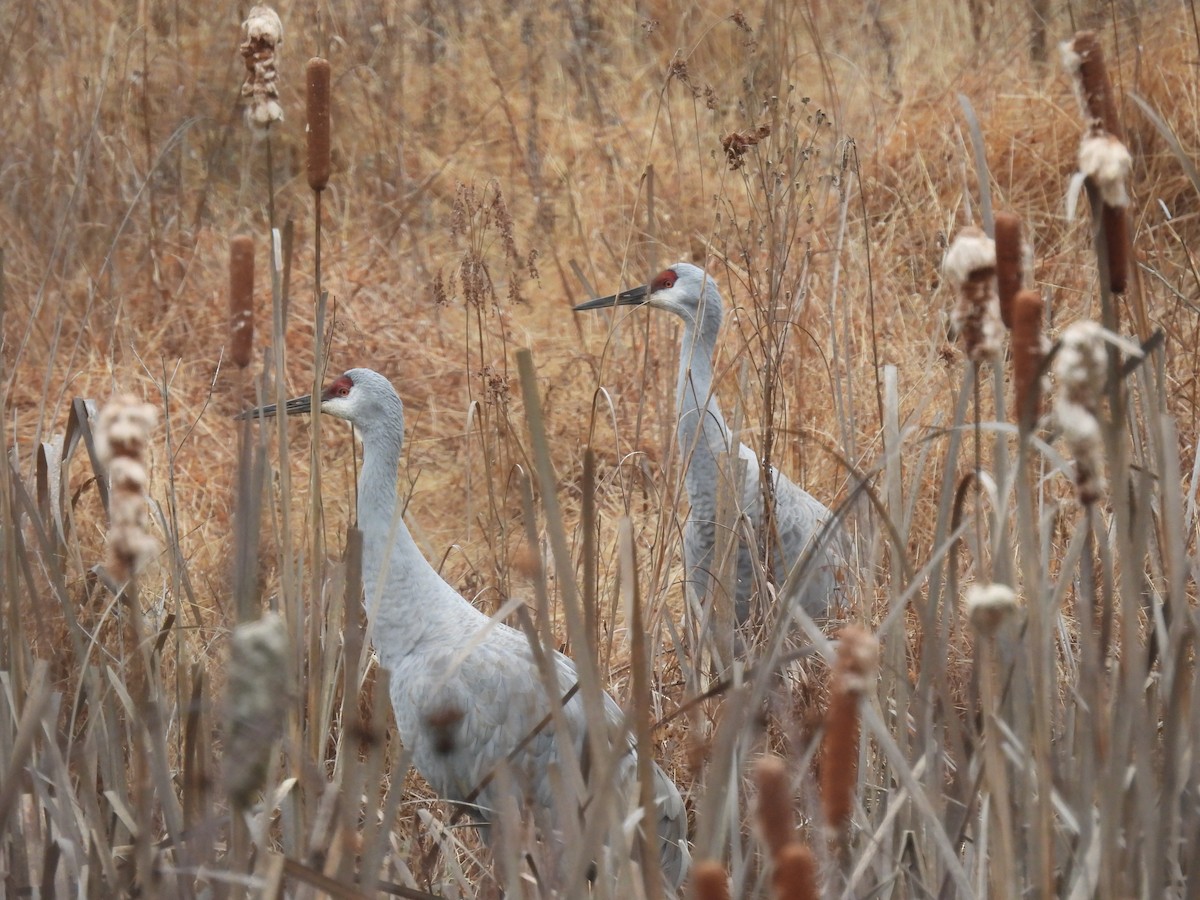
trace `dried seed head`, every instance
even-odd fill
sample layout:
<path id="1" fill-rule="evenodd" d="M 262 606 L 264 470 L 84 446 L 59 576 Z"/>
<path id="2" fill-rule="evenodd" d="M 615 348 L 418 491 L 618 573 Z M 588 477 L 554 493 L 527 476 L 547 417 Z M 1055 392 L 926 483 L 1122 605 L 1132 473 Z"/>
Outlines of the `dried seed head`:
<path id="1" fill-rule="evenodd" d="M 821 780 L 821 798 L 826 825 L 833 837 L 842 836 L 851 816 L 857 780 L 859 724 L 859 698 L 874 684 L 878 665 L 878 642 L 872 634 L 860 626 L 851 625 L 842 629 L 838 636 L 837 656 L 834 666 L 829 708 L 827 712 L 822 747 Z"/>
<path id="2" fill-rule="evenodd" d="M 997 259 L 995 242 L 978 228 L 963 228 L 948 249 L 943 264 L 943 271 L 947 279 L 958 288 L 958 299 L 951 316 L 953 325 L 961 337 L 968 357 L 976 363 L 994 359 L 999 356 L 1001 345 L 1001 328 L 998 298 L 995 281 Z"/>
<path id="3" fill-rule="evenodd" d="M 254 263 L 255 249 L 253 237 L 241 235 L 233 238 L 230 244 L 230 334 L 231 356 L 235 364 L 244 369 L 252 360 L 254 328 Z"/>
<path id="4" fill-rule="evenodd" d="M 1100 130 L 1093 130 L 1081 140 L 1078 157 L 1079 171 L 1092 181 L 1105 204 L 1114 207 L 1126 207 L 1129 202 L 1127 184 L 1132 165 L 1132 157 L 1123 143 L 1111 134 Z"/>
<path id="5" fill-rule="evenodd" d="M 965 606 L 968 619 L 977 633 L 984 637 L 989 637 L 995 634 L 1001 626 L 1013 616 L 1017 609 L 1017 598 L 1011 587 L 994 582 L 993 584 L 973 584 L 968 587 L 965 594 Z"/>
<path id="6" fill-rule="evenodd" d="M 1088 126 L 1098 124 L 1105 130 L 1119 137 L 1122 133 L 1116 110 L 1116 104 L 1106 66 L 1102 47 L 1096 34 L 1091 31 L 1083 31 L 1076 34 L 1074 38 L 1060 45 L 1060 52 L 1064 68 L 1071 79 L 1073 89 Z"/>
<path id="7" fill-rule="evenodd" d="M 243 25 L 247 37 L 240 47 L 247 73 L 241 92 L 246 108 L 246 122 L 255 131 L 266 131 L 272 124 L 283 121 L 283 111 L 279 101 L 279 95 L 276 52 L 282 42 L 283 32 L 281 20 L 274 10 L 266 6 L 254 6 Z"/>
<path id="8" fill-rule="evenodd" d="M 1043 311 L 1043 302 L 1037 291 L 1019 291 L 1012 301 L 1012 330 L 1011 339 L 1015 410 L 1018 423 L 1027 430 L 1037 421 L 1041 384 L 1040 371 L 1044 354 L 1041 320 Z"/>
<path id="9" fill-rule="evenodd" d="M 149 440 L 149 432 L 157 423 L 156 408 L 127 394 L 112 399 L 99 414 L 95 431 L 98 457 L 107 468 L 110 484 L 107 566 L 114 579 L 122 583 L 133 577 L 158 551 L 157 541 L 147 532 L 149 522 L 145 494 L 148 481 L 148 474 L 143 461 L 143 454 Z"/>
<path id="10" fill-rule="evenodd" d="M 1103 474 L 1103 441 L 1097 414 L 1107 373 L 1108 357 L 1104 342 L 1104 330 L 1097 322 L 1081 321 L 1072 324 L 1063 332 L 1060 348 L 1054 362 L 1054 372 L 1060 389 L 1055 399 L 1055 415 L 1076 465 L 1075 480 L 1078 500 L 1086 506 L 1094 503 L 1103 495 L 1106 486 Z"/>
<path id="11" fill-rule="evenodd" d="M 694 897 L 698 900 L 730 900 L 731 896 L 726 872 L 722 864 L 712 860 L 704 860 L 695 865 L 692 876 Z"/>
<path id="12" fill-rule="evenodd" d="M 1016 214 L 1009 212 L 998 212 L 995 217 L 995 246 L 998 296 L 1000 316 L 1005 327 L 1011 329 L 1013 325 L 1012 308 L 1013 300 L 1022 287 L 1023 279 L 1023 262 L 1024 258 L 1021 236 L 1021 220 Z"/>
<path id="13" fill-rule="evenodd" d="M 238 625 L 232 634 L 230 672 L 227 693 L 227 731 L 224 778 L 227 790 L 236 808 L 240 810 L 250 806 L 265 782 L 275 741 L 282 732 L 286 704 L 281 701 L 288 693 L 288 639 L 284 621 L 276 613 L 269 613 L 261 619 Z"/>
<path id="14" fill-rule="evenodd" d="M 778 756 L 767 755 L 759 759 L 755 766 L 755 778 L 758 789 L 757 808 L 759 827 L 765 843 L 774 858 L 794 837 L 794 825 L 791 790 L 786 765 Z"/>
<path id="15" fill-rule="evenodd" d="M 307 177 L 310 188 L 315 191 L 324 190 L 329 180 L 331 169 L 331 99 L 330 94 L 331 70 L 330 63 L 322 58 L 311 58 L 306 68 Z"/>
<path id="16" fill-rule="evenodd" d="M 1128 217 L 1125 207 L 1105 205 L 1102 209 L 1102 215 L 1108 260 L 1110 291 L 1116 294 L 1124 294 L 1127 287 L 1129 247 Z"/>
<path id="17" fill-rule="evenodd" d="M 773 881 L 774 895 L 779 900 L 819 900 L 821 895 L 818 887 L 817 866 L 815 857 L 810 848 L 798 840 L 790 843 L 775 856 Z"/>

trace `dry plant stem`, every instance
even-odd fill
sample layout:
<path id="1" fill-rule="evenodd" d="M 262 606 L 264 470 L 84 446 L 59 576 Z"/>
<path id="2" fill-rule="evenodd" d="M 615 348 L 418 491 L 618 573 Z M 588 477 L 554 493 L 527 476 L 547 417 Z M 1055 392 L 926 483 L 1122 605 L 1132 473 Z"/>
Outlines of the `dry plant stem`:
<path id="1" fill-rule="evenodd" d="M 1002 732 L 995 722 L 999 712 L 994 641 L 992 637 L 979 635 L 977 641 L 978 665 L 980 671 L 985 777 L 990 799 L 988 807 L 991 820 L 990 831 L 993 854 L 984 864 L 990 874 L 989 880 L 993 894 L 1001 900 L 1011 900 L 1017 896 L 1018 875 L 1013 841 L 1014 835 L 1007 766 L 1001 746 Z"/>

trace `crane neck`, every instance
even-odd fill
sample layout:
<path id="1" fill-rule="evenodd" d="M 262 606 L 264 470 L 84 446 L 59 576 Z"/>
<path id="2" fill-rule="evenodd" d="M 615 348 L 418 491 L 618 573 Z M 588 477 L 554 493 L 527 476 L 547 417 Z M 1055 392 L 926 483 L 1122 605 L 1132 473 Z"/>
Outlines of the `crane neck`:
<path id="1" fill-rule="evenodd" d="M 694 509 L 706 498 L 715 499 L 717 460 L 730 449 L 730 434 L 715 397 L 714 371 L 715 329 L 696 326 L 691 320 L 685 320 L 677 385 L 677 435 L 681 453 L 686 464 L 685 483 L 690 502 Z M 704 509 L 705 514 L 711 514 L 713 510 Z"/>

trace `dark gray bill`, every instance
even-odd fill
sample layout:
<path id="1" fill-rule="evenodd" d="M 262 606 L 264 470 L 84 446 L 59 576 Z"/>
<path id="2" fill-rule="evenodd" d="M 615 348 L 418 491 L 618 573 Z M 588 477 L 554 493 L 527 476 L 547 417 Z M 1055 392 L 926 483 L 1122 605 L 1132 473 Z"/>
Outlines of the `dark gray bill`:
<path id="1" fill-rule="evenodd" d="M 625 305 L 638 305 L 644 303 L 649 296 L 650 290 L 648 283 L 613 295 L 598 298 L 587 301 L 574 307 L 574 311 L 581 311 Z"/>
<path id="2" fill-rule="evenodd" d="M 276 416 L 278 409 L 276 404 L 271 404 L 262 407 L 245 411 L 234 417 L 239 420 L 272 418 Z M 311 413 L 311 394 L 286 401 L 285 406 L 286 412 L 290 415 Z"/>

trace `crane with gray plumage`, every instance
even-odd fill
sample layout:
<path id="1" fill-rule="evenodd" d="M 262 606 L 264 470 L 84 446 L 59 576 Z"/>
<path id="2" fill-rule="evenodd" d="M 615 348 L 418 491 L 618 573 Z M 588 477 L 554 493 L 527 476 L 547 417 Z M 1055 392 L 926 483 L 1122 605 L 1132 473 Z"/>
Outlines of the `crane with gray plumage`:
<path id="1" fill-rule="evenodd" d="M 364 460 L 358 483 L 358 517 L 363 536 L 363 582 L 373 644 L 383 666 L 390 671 L 390 693 L 399 733 L 419 772 L 439 796 L 459 804 L 474 803 L 468 810 L 485 835 L 503 783 L 512 786 L 519 806 L 527 804 L 544 836 L 563 809 L 581 809 L 586 797 L 567 804 L 556 793 L 566 781 L 557 774 L 564 738 L 582 761 L 588 724 L 573 662 L 561 653 L 551 652 L 557 695 L 549 696 L 527 635 L 481 613 L 440 576 L 419 550 L 397 509 L 396 481 L 404 435 L 404 407 L 389 380 L 369 369 L 355 367 L 333 381 L 319 398 L 321 413 L 351 422 L 362 442 Z M 683 882 L 688 864 L 686 811 L 676 785 L 656 764 L 652 769 L 659 854 L 665 884 L 673 889 Z M 637 801 L 635 750 L 626 732 L 618 736 L 614 783 L 588 786 L 591 793 L 619 789 Z M 619 732 L 624 714 L 610 696 L 603 694 L 603 710 L 611 732 Z M 554 705 L 560 705 L 569 735 L 545 725 Z M 288 414 L 311 413 L 311 396 L 287 401 Z M 276 415 L 275 404 L 243 413 L 238 418 L 264 418 Z M 502 766 L 511 778 L 490 778 Z"/>
<path id="2" fill-rule="evenodd" d="M 714 352 L 723 317 L 723 302 L 713 278 L 698 266 L 681 262 L 662 271 L 650 283 L 579 304 L 576 312 L 626 305 L 651 307 L 672 313 L 684 321 L 677 384 L 677 442 L 686 468 L 684 479 L 690 510 L 684 526 L 683 546 L 685 571 L 689 589 L 701 600 L 708 597 L 718 581 L 714 570 L 717 541 L 718 488 L 722 474 L 722 460 L 734 452 L 744 464 L 743 482 L 733 492 L 739 516 L 747 518 L 757 536 L 763 531 L 765 481 L 758 457 L 747 445 L 735 441 L 716 401 L 714 378 Z M 824 504 L 771 466 L 769 483 L 772 503 L 770 556 L 776 584 L 782 584 L 792 566 L 809 553 L 807 571 L 802 573 L 799 603 L 810 616 L 823 617 L 841 602 L 841 587 L 846 575 L 848 539 L 840 522 Z M 745 529 L 736 527 L 738 540 L 733 604 L 738 622 L 746 622 L 751 610 L 757 546 L 746 539 Z"/>

